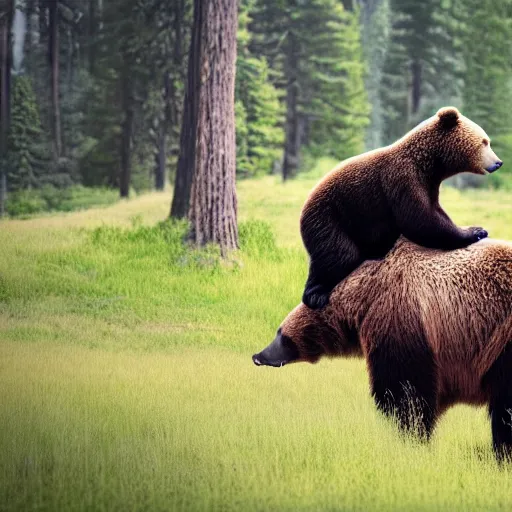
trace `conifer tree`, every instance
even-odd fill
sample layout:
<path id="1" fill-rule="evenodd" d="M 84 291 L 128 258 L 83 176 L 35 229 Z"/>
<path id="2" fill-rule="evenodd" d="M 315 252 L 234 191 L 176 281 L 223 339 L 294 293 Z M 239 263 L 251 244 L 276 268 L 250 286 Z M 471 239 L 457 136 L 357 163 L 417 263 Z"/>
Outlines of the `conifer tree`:
<path id="1" fill-rule="evenodd" d="M 390 16 L 391 24 L 390 42 L 386 55 L 381 92 L 381 103 L 385 105 L 383 131 L 385 144 L 397 139 L 423 119 L 429 116 L 444 102 L 454 103 L 453 99 L 457 97 L 460 85 L 458 80 L 462 56 L 457 56 L 455 50 L 457 34 L 452 24 L 453 16 L 451 3 L 438 0 L 429 0 L 422 2 L 411 0 L 390 0 L 391 12 Z"/>
<path id="2" fill-rule="evenodd" d="M 8 180 L 10 190 L 28 189 L 39 186 L 37 164 L 38 156 L 38 142 L 40 143 L 41 128 L 39 114 L 35 95 L 29 77 L 25 75 L 15 76 L 12 82 L 12 106 L 7 148 L 7 158 Z"/>
<path id="3" fill-rule="evenodd" d="M 237 158 L 237 172 L 239 176 L 253 176 L 258 174 L 271 172 L 275 161 L 281 158 L 284 133 L 282 128 L 283 118 L 283 106 L 280 102 L 278 89 L 273 85 L 270 79 L 270 72 L 265 56 L 254 56 L 249 48 L 253 34 L 247 29 L 250 18 L 250 9 L 255 5 L 253 0 L 245 0 L 240 6 L 238 31 L 237 35 L 238 49 L 235 90 L 236 98 Z"/>
<path id="4" fill-rule="evenodd" d="M 255 34 L 252 47 L 256 53 L 265 55 L 272 69 L 279 73 L 275 83 L 285 91 L 284 99 L 286 110 L 283 174 L 284 179 L 294 175 L 299 167 L 301 146 L 309 145 L 340 158 L 362 150 L 369 111 L 363 79 L 364 66 L 362 56 L 357 12 L 346 11 L 341 3 L 335 0 L 313 0 L 309 2 L 299 2 L 295 0 L 284 0 L 277 2 L 268 2 L 261 0 L 256 3 L 250 28 Z"/>

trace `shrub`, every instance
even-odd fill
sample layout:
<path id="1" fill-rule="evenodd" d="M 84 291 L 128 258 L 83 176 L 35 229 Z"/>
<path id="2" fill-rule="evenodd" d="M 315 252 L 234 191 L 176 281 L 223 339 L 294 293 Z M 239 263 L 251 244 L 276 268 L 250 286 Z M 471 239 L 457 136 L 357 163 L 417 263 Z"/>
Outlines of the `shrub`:
<path id="1" fill-rule="evenodd" d="M 38 213 L 45 211 L 47 206 L 46 201 L 40 196 L 42 195 L 36 193 L 32 190 L 21 190 L 10 194 L 9 194 L 6 205 L 6 210 L 9 215 L 15 217 L 21 217 Z"/>
<path id="2" fill-rule="evenodd" d="M 198 249 L 193 248 L 187 245 L 187 235 L 188 227 L 186 221 L 178 221 L 170 219 L 153 226 L 141 226 L 135 221 L 131 228 L 126 228 L 111 226 L 101 226 L 91 231 L 91 238 L 93 243 L 111 250 L 120 251 L 135 258 L 148 257 L 154 258 L 163 257 L 176 269 L 185 268 L 196 270 L 200 268 L 216 269 L 224 267 L 218 247 L 213 245 Z M 276 244 L 275 237 L 268 223 L 256 219 L 240 223 L 239 228 L 239 239 L 241 252 L 254 258 L 263 258 L 274 261 L 279 260 L 281 254 Z"/>
<path id="3" fill-rule="evenodd" d="M 19 217 L 31 215 L 44 212 L 59 211 L 70 211 L 90 208 L 94 206 L 109 205 L 115 203 L 118 199 L 118 190 L 101 188 L 91 188 L 80 186 L 76 186 L 65 188 L 58 188 L 51 185 L 46 185 L 39 189 L 21 190 L 10 193 L 8 196 L 6 207 L 8 214 L 13 217 Z"/>

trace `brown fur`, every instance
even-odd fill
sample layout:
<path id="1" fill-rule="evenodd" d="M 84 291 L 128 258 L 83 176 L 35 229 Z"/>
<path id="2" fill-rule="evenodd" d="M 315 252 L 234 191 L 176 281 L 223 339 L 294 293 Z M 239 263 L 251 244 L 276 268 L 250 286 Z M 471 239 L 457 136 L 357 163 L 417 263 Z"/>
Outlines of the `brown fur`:
<path id="1" fill-rule="evenodd" d="M 333 287 L 367 259 L 381 258 L 388 252 L 401 234 L 417 244 L 430 248 L 451 249 L 465 247 L 488 235 L 482 228 L 461 229 L 454 224 L 439 204 L 439 188 L 442 180 L 461 172 L 486 174 L 483 155 L 496 157 L 490 148 L 484 149 L 489 140 L 484 131 L 452 107 L 446 107 L 393 144 L 346 160 L 322 179 L 312 192 L 304 205 L 301 217 L 301 232 L 304 244 L 310 256 L 310 271 L 302 302 L 312 308 L 320 308 L 326 305 Z"/>
<path id="2" fill-rule="evenodd" d="M 450 406 L 457 403 L 480 405 L 489 403 L 495 418 L 500 410 L 504 414 L 512 405 L 512 357 L 506 354 L 512 340 L 512 243 L 488 239 L 462 249 L 447 252 L 424 248 L 401 238 L 384 260 L 366 262 L 335 288 L 328 306 L 321 310 L 311 310 L 302 303 L 288 315 L 280 327 L 280 334 L 297 348 L 297 360 L 314 362 L 323 356 L 365 355 L 373 391 L 378 405 L 386 412 L 390 412 L 382 404 L 387 390 L 400 375 L 401 385 L 419 375 L 415 385 L 421 391 L 416 394 L 429 403 L 425 413 L 431 414 L 426 429 L 427 437 L 439 416 Z M 504 435 L 508 453 L 512 455 L 512 428 L 500 420 L 493 432 L 497 454 L 502 447 Z M 382 381 L 384 389 L 377 389 Z M 500 433 L 500 428 L 510 429 Z"/>
<path id="3" fill-rule="evenodd" d="M 325 347 L 324 355 L 346 355 L 346 351 L 354 352 L 353 343 L 347 341 L 347 332 L 358 332 L 361 354 L 365 354 L 372 350 L 374 339 L 373 333 L 389 330 L 408 331 L 419 321 L 435 354 L 440 369 L 447 368 L 440 390 L 442 397 L 457 393 L 459 401 L 480 404 L 487 400 L 478 384 L 512 337 L 512 243 L 488 239 L 464 249 L 447 252 L 420 247 L 402 238 L 384 260 L 366 262 L 333 291 L 330 304 L 322 310 L 312 310 L 301 304 L 288 315 L 281 325 L 282 333 L 290 337 L 297 344 L 304 360 L 315 361 L 307 356 L 312 341 L 303 337 L 305 327 L 314 328 L 319 333 L 315 342 Z M 328 328 L 338 337 L 335 343 L 323 335 Z"/>

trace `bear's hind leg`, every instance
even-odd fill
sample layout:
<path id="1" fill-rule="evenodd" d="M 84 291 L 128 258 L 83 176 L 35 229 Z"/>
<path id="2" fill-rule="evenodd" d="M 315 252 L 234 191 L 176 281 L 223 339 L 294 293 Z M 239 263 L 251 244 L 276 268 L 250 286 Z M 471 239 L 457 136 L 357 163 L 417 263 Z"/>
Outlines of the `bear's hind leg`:
<path id="1" fill-rule="evenodd" d="M 328 304 L 330 295 L 335 286 L 339 283 L 355 269 L 361 264 L 363 260 L 357 247 L 345 234 L 339 233 L 334 243 L 320 243 L 310 255 L 310 264 L 309 273 L 302 299 L 302 302 L 311 309 L 320 309 L 324 307 Z"/>
<path id="2" fill-rule="evenodd" d="M 311 260 L 308 278 L 305 285 L 305 289 L 303 293 L 302 302 L 311 309 L 320 309 L 324 307 L 328 304 L 330 294 L 333 288 L 326 284 L 326 279 L 322 279 L 322 274 L 315 263 Z"/>
<path id="3" fill-rule="evenodd" d="M 488 390 L 490 395 L 489 406 L 489 412 L 491 420 L 493 447 L 497 460 L 501 462 L 503 461 L 512 462 L 512 382 L 511 378 L 512 370 L 512 346 L 510 343 L 502 353 L 490 369 L 484 378 L 484 386 Z"/>
<path id="4" fill-rule="evenodd" d="M 437 410 L 437 372 L 433 354 L 426 342 L 422 337 L 412 340 L 407 337 L 399 337 L 381 336 L 372 346 L 367 358 L 371 380 L 372 395 L 378 408 L 385 414 L 396 418 L 402 430 L 415 435 L 424 440 L 429 440 L 435 425 Z"/>

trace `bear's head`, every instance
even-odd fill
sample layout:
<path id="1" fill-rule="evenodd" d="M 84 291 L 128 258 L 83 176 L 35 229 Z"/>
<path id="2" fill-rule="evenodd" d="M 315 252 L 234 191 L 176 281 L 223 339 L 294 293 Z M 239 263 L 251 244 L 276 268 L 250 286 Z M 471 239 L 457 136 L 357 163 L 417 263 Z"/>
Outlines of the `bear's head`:
<path id="1" fill-rule="evenodd" d="M 442 173 L 441 179 L 463 172 L 468 172 L 482 175 L 496 171 L 502 166 L 502 162 L 491 148 L 489 137 L 481 127 L 463 115 L 454 107 L 444 107 L 439 110 L 436 115 L 420 126 L 420 132 L 425 133 L 426 144 L 429 151 L 433 150 L 437 163 L 442 165 L 435 165 Z"/>
<path id="2" fill-rule="evenodd" d="M 345 326 L 339 317 L 339 312 L 335 311 L 330 305 L 322 310 L 312 310 L 302 303 L 291 311 L 282 323 L 278 330 L 275 338 L 271 344 L 252 358 L 254 363 L 259 366 L 269 366 L 280 367 L 293 362 L 303 361 L 313 363 L 317 362 L 322 356 L 339 356 L 360 355 L 361 351 L 359 340 L 355 331 Z"/>

